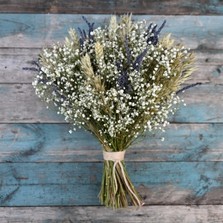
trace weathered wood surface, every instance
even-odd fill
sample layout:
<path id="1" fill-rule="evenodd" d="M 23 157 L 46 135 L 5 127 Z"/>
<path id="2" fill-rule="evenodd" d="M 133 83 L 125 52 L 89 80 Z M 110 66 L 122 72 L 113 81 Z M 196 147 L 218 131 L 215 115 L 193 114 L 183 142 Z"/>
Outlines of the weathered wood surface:
<path id="1" fill-rule="evenodd" d="M 70 127 L 69 124 L 0 124 L 0 163 L 10 162 L 14 163 L 33 162 L 100 162 L 102 159 L 101 147 L 97 140 L 89 133 L 82 130 L 69 134 L 68 131 Z M 138 162 L 161 161 L 181 162 L 208 161 L 214 162 L 217 161 L 223 161 L 222 139 L 223 137 L 223 124 L 191 124 L 171 124 L 167 129 L 165 134 L 157 134 L 153 136 L 148 136 L 136 141 L 126 153 L 126 161 Z M 159 139 L 165 135 L 165 141 L 163 142 Z"/>
<path id="2" fill-rule="evenodd" d="M 115 210 L 110 209 L 101 207 L 34 207 L 30 208 L 24 207 L 12 207 L 14 208 L 6 207 L 0 208 L 0 219 L 1 223 L 15 223 L 19 222 L 26 223 L 74 223 L 78 222 L 83 223 L 138 223 L 146 222 L 153 223 L 223 223 L 223 218 L 222 214 L 223 210 L 223 206 L 221 205 L 216 206 L 212 205 L 202 206 L 161 206 L 150 206 L 137 209 L 132 207 L 127 209 Z"/>
<path id="3" fill-rule="evenodd" d="M 88 205 L 99 205 L 97 197 L 100 187 L 102 168 L 102 157 L 100 145 L 90 134 L 80 130 L 70 135 L 68 131 L 70 126 L 64 122 L 63 117 L 59 117 L 54 110 L 45 110 L 45 104 L 34 95 L 34 90 L 31 85 L 34 73 L 22 70 L 22 67 L 28 66 L 27 61 L 35 59 L 41 47 L 48 46 L 56 41 L 63 41 L 69 27 L 83 27 L 83 21 L 80 15 L 49 15 L 27 14 L 0 14 L 0 147 L 0 206 L 30 206 L 29 208 L 0 208 L 0 222 L 122 222 L 133 222 L 170 223 L 174 222 L 197 223 L 218 223 L 223 222 L 223 154 L 222 146 L 223 132 L 222 102 L 223 92 L 222 78 L 223 66 L 223 16 L 165 16 L 171 14 L 192 14 L 222 14 L 221 1 L 183 1 L 158 1 L 154 2 L 140 1 L 106 1 L 107 6 L 105 11 L 105 1 L 101 1 L 97 8 L 90 8 L 96 1 L 84 1 L 79 5 L 71 6 L 72 2 L 68 1 L 61 3 L 57 1 L 20 2 L 11 0 L 6 10 L 5 3 L 0 1 L 0 11 L 16 9 L 16 12 L 31 12 L 35 7 L 35 13 L 45 6 L 45 12 L 61 12 L 66 7 L 66 13 L 73 10 L 82 10 L 78 13 L 89 13 L 95 10 L 108 13 L 116 7 L 123 11 L 133 7 L 137 13 L 164 14 L 160 16 L 134 16 L 135 19 L 145 19 L 160 24 L 165 18 L 168 23 L 162 33 L 172 32 L 173 36 L 196 52 L 197 60 L 196 65 L 198 69 L 189 83 L 202 82 L 203 84 L 185 92 L 183 96 L 188 107 L 182 107 L 171 120 L 171 124 L 164 135 L 160 134 L 138 141 L 126 154 L 127 169 L 133 181 L 145 200 L 147 206 L 140 209 L 112 210 L 101 207 L 86 207 Z M 103 24 L 111 15 L 86 15 L 90 21 L 96 21 L 96 26 Z M 46 206 L 49 205 L 84 205 L 85 207 L 42 207 L 31 208 L 31 206 Z M 185 207 L 185 204 L 199 204 L 204 206 Z M 160 141 L 161 136 L 165 136 L 165 142 Z M 211 206 L 206 204 L 217 204 Z"/>
<path id="4" fill-rule="evenodd" d="M 103 163 L 94 163 L 89 163 L 0 163 L 1 184 L 0 197 L 0 206 L 35 206 L 58 205 L 99 205 L 97 196 L 99 192 L 102 172 Z M 223 204 L 223 162 L 136 162 L 126 162 L 127 169 L 132 180 L 147 205 L 158 204 Z"/>
<path id="5" fill-rule="evenodd" d="M 13 123 L 17 122 L 28 123 L 44 122 L 51 123 L 64 123 L 64 119 L 61 115 L 57 115 L 56 109 L 51 110 L 46 109 L 47 104 L 43 102 L 35 95 L 35 91 L 31 84 L 0 84 L 0 93 L 1 95 L 0 100 L 1 108 L 0 119 L 0 123 Z M 215 122 L 223 122 L 223 104 L 218 102 L 223 100 L 223 85 L 218 85 L 204 84 L 192 88 L 180 94 L 185 101 L 188 106 L 181 105 L 179 109 L 174 116 L 175 117 L 170 118 L 170 121 L 179 122 L 206 122 L 210 123 Z"/>
<path id="6" fill-rule="evenodd" d="M 191 0 L 186 1 L 182 0 L 174 0 L 170 1 L 166 0 L 151 1 L 143 0 L 87 0 L 83 1 L 79 0 L 74 0 L 56 1 L 52 0 L 48 1 L 40 0 L 31 0 L 33 1 L 23 0 L 24 1 L 12 0 L 8 1 L 0 0 L 0 12 L 29 13 L 78 13 L 82 14 L 84 13 L 109 14 L 113 13 L 120 14 L 127 13 L 131 12 L 135 14 L 161 14 L 180 15 L 184 14 L 201 15 L 213 14 L 222 15 L 223 13 L 223 6 L 222 1 L 218 0 L 199 0 L 195 2 Z"/>
<path id="7" fill-rule="evenodd" d="M 55 41 L 59 41 L 63 40 L 68 31 L 71 27 L 75 28 L 80 27 L 86 27 L 81 16 L 82 15 L 61 15 L 55 14 L 51 15 L 29 14 L 0 14 L 0 47 L 41 47 L 50 45 Z M 223 49 L 223 31 L 222 26 L 223 17 L 219 16 L 163 16 L 145 16 L 134 16 L 135 21 L 144 19 L 150 22 L 152 21 L 161 24 L 166 18 L 167 24 L 162 33 L 172 33 L 175 38 L 179 41 L 183 41 L 187 47 L 194 49 Z M 95 27 L 102 24 L 110 18 L 110 15 L 85 15 L 90 21 L 95 21 Z"/>

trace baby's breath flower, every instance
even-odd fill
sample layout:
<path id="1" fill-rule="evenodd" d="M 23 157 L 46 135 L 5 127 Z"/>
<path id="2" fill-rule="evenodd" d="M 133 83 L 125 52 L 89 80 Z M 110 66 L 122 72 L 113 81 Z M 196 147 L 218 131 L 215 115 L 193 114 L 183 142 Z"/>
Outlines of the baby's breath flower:
<path id="1" fill-rule="evenodd" d="M 66 121 L 73 123 L 74 128 L 68 132 L 71 133 L 80 127 L 84 127 L 99 138 L 100 142 L 105 146 L 115 147 L 114 150 L 124 150 L 142 133 L 146 131 L 151 132 L 155 130 L 164 131 L 168 123 L 168 116 L 176 111 L 176 106 L 181 101 L 176 94 L 182 84 L 191 73 L 191 66 L 193 57 L 189 50 L 182 46 L 175 44 L 169 35 L 159 40 L 159 34 L 165 23 L 165 21 L 159 29 L 155 24 L 146 25 L 145 21 L 132 22 L 130 17 L 124 17 L 119 21 L 113 16 L 109 26 L 101 27 L 93 29 L 93 25 L 86 20 L 89 30 L 87 31 L 79 29 L 79 37 L 73 29 L 69 32 L 69 37 L 66 37 L 64 44 L 55 44 L 52 48 L 43 50 L 40 56 L 40 69 L 33 83 L 37 95 L 42 98 L 48 103 L 54 103 L 58 109 L 58 113 L 64 115 Z M 115 148 L 120 146 L 123 148 Z"/>

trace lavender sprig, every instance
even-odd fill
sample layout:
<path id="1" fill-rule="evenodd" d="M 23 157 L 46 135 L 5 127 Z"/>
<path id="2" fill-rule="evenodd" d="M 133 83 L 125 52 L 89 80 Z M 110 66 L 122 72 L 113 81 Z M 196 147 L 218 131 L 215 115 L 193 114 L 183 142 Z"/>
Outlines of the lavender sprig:
<path id="1" fill-rule="evenodd" d="M 176 94 L 178 94 L 190 88 L 194 87 L 198 85 L 202 85 L 202 83 L 200 82 L 196 82 L 198 83 L 191 84 L 187 86 L 184 87 L 176 92 Z"/>
<path id="2" fill-rule="evenodd" d="M 82 18 L 86 23 L 88 26 L 88 31 L 87 33 L 83 28 L 82 30 L 79 26 L 78 28 L 78 32 L 79 30 L 80 37 L 79 41 L 81 46 L 83 45 L 84 41 L 86 41 L 86 39 L 88 39 L 93 42 L 94 41 L 93 37 L 92 32 L 94 29 L 94 23 L 90 23 L 86 18 L 87 17 L 82 16 Z M 88 33 L 88 36 L 87 34 Z"/>
<path id="3" fill-rule="evenodd" d="M 125 42 L 125 48 L 127 59 L 127 63 L 129 67 L 131 64 L 132 57 L 131 52 L 129 48 L 129 43 L 128 38 L 126 35 Z"/>
<path id="4" fill-rule="evenodd" d="M 148 45 L 150 43 L 153 45 L 157 45 L 157 44 L 159 40 L 159 35 L 161 31 L 164 27 L 166 23 L 166 20 L 164 20 L 164 21 L 158 30 L 155 29 L 157 29 L 157 25 L 155 25 L 152 29 L 151 31 L 152 24 L 152 22 L 149 26 L 147 30 L 149 31 L 147 31 L 148 33 L 148 37 L 147 41 Z"/>
<path id="5" fill-rule="evenodd" d="M 128 94 L 132 93 L 133 90 L 130 82 L 129 79 L 128 75 L 126 71 L 122 71 L 121 75 L 119 76 L 117 81 L 118 83 L 119 88 L 124 90 L 124 93 L 130 93 Z"/>
<path id="6" fill-rule="evenodd" d="M 28 61 L 29 64 L 37 66 L 35 67 L 24 67 L 21 69 L 26 70 L 35 71 L 36 73 L 36 71 L 40 72 L 41 70 L 41 68 L 38 62 L 33 60 L 34 61 Z"/>
<path id="7" fill-rule="evenodd" d="M 139 71 L 140 67 L 142 63 L 143 59 L 145 56 L 147 52 L 147 47 L 143 52 L 139 54 L 133 64 L 133 69 Z"/>

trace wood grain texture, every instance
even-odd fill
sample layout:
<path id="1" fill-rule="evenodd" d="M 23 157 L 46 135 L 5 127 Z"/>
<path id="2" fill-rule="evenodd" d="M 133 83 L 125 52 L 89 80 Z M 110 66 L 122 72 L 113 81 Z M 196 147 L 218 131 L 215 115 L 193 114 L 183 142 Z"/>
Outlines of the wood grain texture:
<path id="1" fill-rule="evenodd" d="M 44 123 L 44 122 L 51 123 L 64 123 L 63 116 L 57 115 L 56 108 L 52 107 L 52 109 L 46 109 L 47 104 L 41 101 L 35 94 L 34 88 L 29 84 L 0 84 L 0 93 L 1 95 L 0 100 L 1 108 L 0 119 L 0 123 L 35 123 L 39 122 Z M 210 123 L 214 122 L 218 123 L 223 121 L 223 104 L 218 102 L 223 100 L 223 85 L 215 85 L 203 84 L 190 89 L 179 95 L 185 100 L 185 101 L 188 106 L 181 105 L 179 109 L 176 114 L 169 120 L 175 122 L 205 122 Z"/>
<path id="2" fill-rule="evenodd" d="M 0 122 L 12 122 L 10 123 L 19 122 L 42 122 L 41 118 L 39 118 L 43 116 L 43 122 L 64 122 L 63 116 L 57 115 L 56 109 L 48 110 L 46 108 L 46 104 L 39 99 L 35 94 L 34 88 L 29 84 L 18 84 L 14 85 L 8 84 L 2 84 L 0 87 L 0 92 L 1 96 L 0 100 L 1 108 L 0 118 Z M 9 120 L 5 120 L 9 118 Z"/>
<path id="3" fill-rule="evenodd" d="M 102 170 L 102 163 L 94 163 L 0 163 L 1 182 L 0 193 L 0 206 L 44 206 L 48 205 L 52 206 L 59 205 L 99 205 L 97 196 L 100 189 Z M 147 205 L 158 204 L 223 204 L 223 162 L 143 162 L 139 163 L 131 162 L 126 162 L 127 169 L 132 180 Z"/>
<path id="4" fill-rule="evenodd" d="M 16 223 L 20 222 L 21 223 L 76 223 L 76 222 L 85 223 L 140 223 L 144 222 L 155 223 L 222 223 L 223 219 L 223 206 L 221 205 L 216 206 L 212 205 L 200 206 L 164 206 L 161 205 L 157 206 L 146 206 L 138 209 L 133 207 L 125 208 L 127 209 L 114 210 L 102 207 L 34 207 L 30 208 L 24 207 L 4 207 L 0 208 L 0 219 L 1 223 L 7 223 L 11 222 Z"/>
<path id="5" fill-rule="evenodd" d="M 52 42 L 64 40 L 64 36 L 67 35 L 67 31 L 71 28 L 75 28 L 79 27 L 83 28 L 87 28 L 83 21 L 81 15 L 61 15 L 55 14 L 49 15 L 41 14 L 0 14 L 0 47 L 38 47 L 49 46 Z M 223 17 L 219 16 L 148 16 L 134 16 L 135 21 L 144 19 L 150 22 L 154 22 L 160 25 L 166 18 L 167 24 L 162 33 L 172 33 L 173 37 L 182 42 L 188 47 L 201 50 L 208 49 L 223 49 L 223 31 L 222 26 Z M 102 25 L 110 19 L 110 15 L 94 15 L 86 15 L 89 21 L 95 21 L 95 27 Z"/>
<path id="6" fill-rule="evenodd" d="M 100 144 L 90 133 L 80 130 L 71 134 L 68 133 L 70 127 L 69 124 L 0 124 L 0 163 L 5 162 L 15 163 L 36 162 L 45 162 L 49 163 L 58 162 L 100 162 L 102 159 L 102 153 Z M 136 141 L 126 153 L 126 161 L 139 162 L 152 162 L 157 161 L 170 162 L 183 162 L 206 161 L 214 162 L 217 161 L 223 161 L 222 139 L 223 137 L 223 124 L 171 124 L 163 134 L 156 134 L 152 136 L 146 136 Z M 163 142 L 159 139 L 165 135 L 165 141 Z"/>
<path id="7" fill-rule="evenodd" d="M 62 2 L 53 0 L 46 1 L 42 0 L 35 0 L 31 1 L 25 0 L 21 1 L 15 0 L 6 1 L 2 0 L 0 2 L 0 12 L 21 13 L 78 13 L 82 14 L 85 13 L 108 14 L 114 13 L 118 14 L 123 13 L 127 13 L 131 12 L 135 14 L 153 14 L 180 15 L 184 14 L 201 15 L 207 14 L 214 15 L 223 15 L 223 8 L 222 1 L 218 0 L 199 0 L 195 2 L 191 0 L 186 1 L 180 0 L 181 1 L 173 0 L 175 1 L 161 0 L 156 1 L 136 0 L 87 0 L 83 1 L 79 0 L 66 0 Z"/>
<path id="8" fill-rule="evenodd" d="M 0 12 L 48 13 L 98 13 L 85 16 L 91 21 L 96 21 L 96 26 L 104 24 L 110 16 L 105 14 L 114 12 L 120 14 L 129 10 L 138 14 L 151 14 L 143 16 L 133 16 L 137 20 L 145 19 L 160 24 L 165 18 L 168 22 L 163 33 L 172 32 L 173 36 L 196 52 L 197 60 L 196 65 L 198 69 L 189 83 L 200 82 L 204 84 L 186 91 L 183 96 L 188 106 L 180 108 L 176 115 L 170 119 L 173 123 L 168 127 L 164 135 L 159 134 L 139 140 L 126 154 L 126 164 L 131 178 L 148 206 L 138 209 L 131 208 L 124 210 L 112 210 L 99 206 L 97 195 L 99 191 L 102 171 L 102 157 L 100 145 L 90 134 L 80 130 L 70 136 L 68 132 L 70 126 L 64 122 L 63 117 L 57 115 L 55 110 L 45 110 L 45 104 L 38 99 L 31 85 L 34 74 L 28 71 L 23 71 L 21 67 L 28 66 L 27 61 L 35 59 L 41 47 L 49 46 L 56 41 L 63 41 L 69 27 L 79 27 L 86 28 L 80 15 L 12 14 L 0 14 L 0 158 L 0 206 L 11 206 L 0 208 L 0 222 L 21 222 L 25 223 L 36 222 L 85 222 L 98 223 L 106 222 L 197 223 L 217 223 L 223 222 L 223 152 L 222 148 L 223 128 L 222 106 L 223 84 L 222 80 L 223 64 L 223 16 L 206 16 L 209 15 L 222 15 L 223 11 L 222 2 L 217 0 L 191 1 L 143 1 L 139 0 L 127 1 L 74 1 L 44 1 L 19 1 L 11 0 L 7 2 L 0 0 Z M 32 207 L 35 206 L 60 206 L 61 204 L 67 207 Z M 205 14 L 205 16 L 188 16 L 189 14 Z M 184 206 L 184 205 L 199 204 L 203 206 Z M 160 141 L 161 136 L 165 136 L 165 142 Z M 12 206 L 28 206 L 30 207 L 18 208 Z M 186 16 L 173 16 L 177 14 Z"/>
<path id="9" fill-rule="evenodd" d="M 0 83 L 31 83 L 36 75 L 36 72 L 26 70 L 25 72 L 23 69 L 25 67 L 34 67 L 29 62 L 33 60 L 37 60 L 39 54 L 41 50 L 37 48 L 33 48 L 29 49 L 25 48 L 2 48 L 0 51 L 0 65 L 1 69 L 0 76 Z M 223 84 L 223 50 L 201 51 L 197 50 L 199 51 L 195 51 L 196 61 L 195 65 L 196 69 L 190 80 L 187 81 L 187 83 L 194 83 L 199 82 L 204 83 Z"/>

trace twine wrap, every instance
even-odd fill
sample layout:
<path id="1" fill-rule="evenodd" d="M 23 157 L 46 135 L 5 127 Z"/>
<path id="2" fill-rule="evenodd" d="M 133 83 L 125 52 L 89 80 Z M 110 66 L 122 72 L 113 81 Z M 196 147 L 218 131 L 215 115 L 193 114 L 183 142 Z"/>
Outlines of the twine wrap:
<path id="1" fill-rule="evenodd" d="M 126 178 L 124 170 L 122 161 L 124 160 L 125 153 L 125 149 L 124 151 L 114 152 L 109 152 L 103 151 L 103 156 L 104 160 L 108 161 L 112 161 L 114 162 L 113 169 L 113 176 L 115 184 L 115 194 L 117 193 L 118 187 L 116 176 L 116 171 L 117 173 L 116 166 L 118 165 L 120 166 L 121 172 L 123 176 L 123 178 L 127 187 L 130 192 L 135 198 L 136 199 L 139 206 L 141 206 L 143 205 L 138 198 L 135 193 L 134 193 L 129 185 L 128 180 Z"/>
<path id="2" fill-rule="evenodd" d="M 125 149 L 124 151 L 114 152 L 109 152 L 103 151 L 103 156 L 104 160 L 109 160 L 114 162 L 118 161 L 117 162 L 124 160 L 125 153 Z"/>

